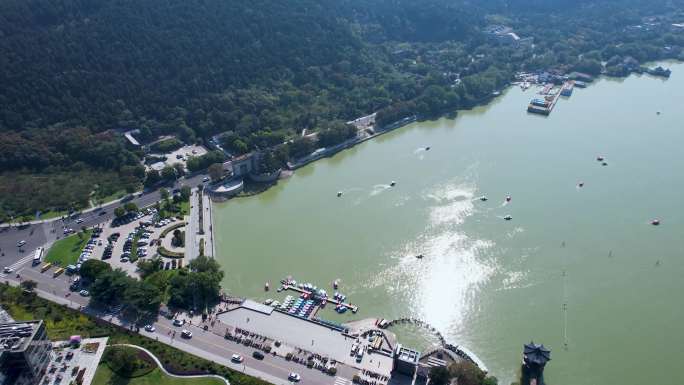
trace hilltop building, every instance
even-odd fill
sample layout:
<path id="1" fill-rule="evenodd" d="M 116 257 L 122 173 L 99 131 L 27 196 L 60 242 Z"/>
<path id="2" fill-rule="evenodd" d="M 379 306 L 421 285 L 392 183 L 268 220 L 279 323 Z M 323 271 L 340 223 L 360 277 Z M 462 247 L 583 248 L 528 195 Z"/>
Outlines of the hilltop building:
<path id="1" fill-rule="evenodd" d="M 0 385 L 29 385 L 38 384 L 45 373 L 50 361 L 51 343 L 48 339 L 44 322 L 40 321 L 12 322 L 0 324 Z"/>

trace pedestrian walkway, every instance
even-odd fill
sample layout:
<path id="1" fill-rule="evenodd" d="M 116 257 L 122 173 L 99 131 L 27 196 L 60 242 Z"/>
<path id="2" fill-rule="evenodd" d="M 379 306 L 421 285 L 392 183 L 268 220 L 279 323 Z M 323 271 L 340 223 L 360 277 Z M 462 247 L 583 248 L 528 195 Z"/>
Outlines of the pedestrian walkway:
<path id="1" fill-rule="evenodd" d="M 30 254 L 26 256 L 17 261 L 13 264 L 9 266 L 8 266 L 11 270 L 16 271 L 17 270 L 24 265 L 32 261 L 34 256 L 34 253 L 28 253 Z M 3 272 L 0 275 L 3 278 L 8 276 L 9 275 Z M 12 274 L 14 273 L 9 273 Z"/>
<path id="2" fill-rule="evenodd" d="M 349 385 L 351 384 L 351 380 L 341 377 L 337 376 L 335 380 L 334 385 Z"/>

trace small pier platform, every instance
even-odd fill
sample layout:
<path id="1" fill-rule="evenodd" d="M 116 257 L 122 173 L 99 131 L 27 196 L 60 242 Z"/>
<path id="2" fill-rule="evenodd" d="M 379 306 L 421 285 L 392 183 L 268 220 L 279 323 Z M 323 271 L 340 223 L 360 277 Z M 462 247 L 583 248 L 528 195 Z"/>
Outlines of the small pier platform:
<path id="1" fill-rule="evenodd" d="M 350 309 L 355 314 L 358 310 L 358 306 L 343 302 L 332 299 L 327 297 L 325 302 L 335 305 L 342 305 Z M 315 294 L 311 291 L 304 289 L 298 287 L 293 285 L 283 284 L 282 287 L 283 290 L 292 290 L 301 294 L 307 294 L 311 296 Z"/>

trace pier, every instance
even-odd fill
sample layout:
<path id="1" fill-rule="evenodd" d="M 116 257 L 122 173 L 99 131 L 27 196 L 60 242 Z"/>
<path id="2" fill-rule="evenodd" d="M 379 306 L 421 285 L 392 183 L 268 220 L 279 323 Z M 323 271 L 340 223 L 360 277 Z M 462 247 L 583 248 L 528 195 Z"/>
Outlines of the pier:
<path id="1" fill-rule="evenodd" d="M 282 287 L 283 290 L 292 290 L 300 294 L 306 294 L 313 297 L 315 293 L 311 291 L 304 289 L 298 287 L 294 285 L 283 284 Z M 355 314 L 358 310 L 358 306 L 343 302 L 332 299 L 328 297 L 324 297 L 326 302 L 335 305 L 341 305 L 346 307 L 350 309 Z"/>
<path id="2" fill-rule="evenodd" d="M 544 103 L 535 99 L 530 102 L 527 108 L 527 112 L 539 114 L 547 116 L 551 113 L 561 95 L 561 91 L 563 88 L 554 93 L 550 93 L 554 87 L 553 84 L 547 84 L 544 89 L 539 93 L 544 96 Z M 566 85 L 562 86 L 566 88 Z"/>

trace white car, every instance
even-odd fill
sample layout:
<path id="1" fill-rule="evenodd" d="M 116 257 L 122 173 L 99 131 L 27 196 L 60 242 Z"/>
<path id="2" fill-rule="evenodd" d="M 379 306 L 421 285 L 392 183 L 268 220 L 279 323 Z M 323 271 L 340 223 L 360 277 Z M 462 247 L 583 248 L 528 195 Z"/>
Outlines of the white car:
<path id="1" fill-rule="evenodd" d="M 179 327 L 184 325 L 185 321 L 181 319 L 174 319 L 173 321 L 173 325 Z"/>
<path id="2" fill-rule="evenodd" d="M 185 329 L 183 329 L 181 333 L 181 337 L 189 339 L 192 338 L 192 334 L 189 330 Z"/>
<path id="3" fill-rule="evenodd" d="M 144 326 L 144 329 L 149 332 L 154 332 L 156 330 L 154 326 L 150 324 Z"/>
<path id="4" fill-rule="evenodd" d="M 201 180 L 204 182 L 208 182 L 210 179 L 210 177 L 205 177 Z"/>
<path id="5" fill-rule="evenodd" d="M 21 247 L 26 244 L 26 241 L 24 240 L 20 240 L 22 241 L 17 242 L 17 247 Z"/>
<path id="6" fill-rule="evenodd" d="M 3 269 L 4 273 L 12 273 L 13 271 L 14 270 L 10 267 L 6 267 Z"/>
<path id="7" fill-rule="evenodd" d="M 80 295 L 84 297 L 88 297 L 90 295 L 88 291 L 86 290 L 81 290 L 79 293 Z"/>
<path id="8" fill-rule="evenodd" d="M 298 373 L 292 372 L 288 374 L 288 380 L 294 382 L 298 382 L 301 380 L 301 376 Z"/>
<path id="9" fill-rule="evenodd" d="M 241 356 L 237 354 L 233 354 L 231 358 L 231 362 L 232 361 L 236 363 L 242 363 L 244 361 L 244 357 Z"/>
<path id="10" fill-rule="evenodd" d="M 80 218 L 76 220 L 76 223 L 79 224 L 83 222 L 83 219 Z"/>

